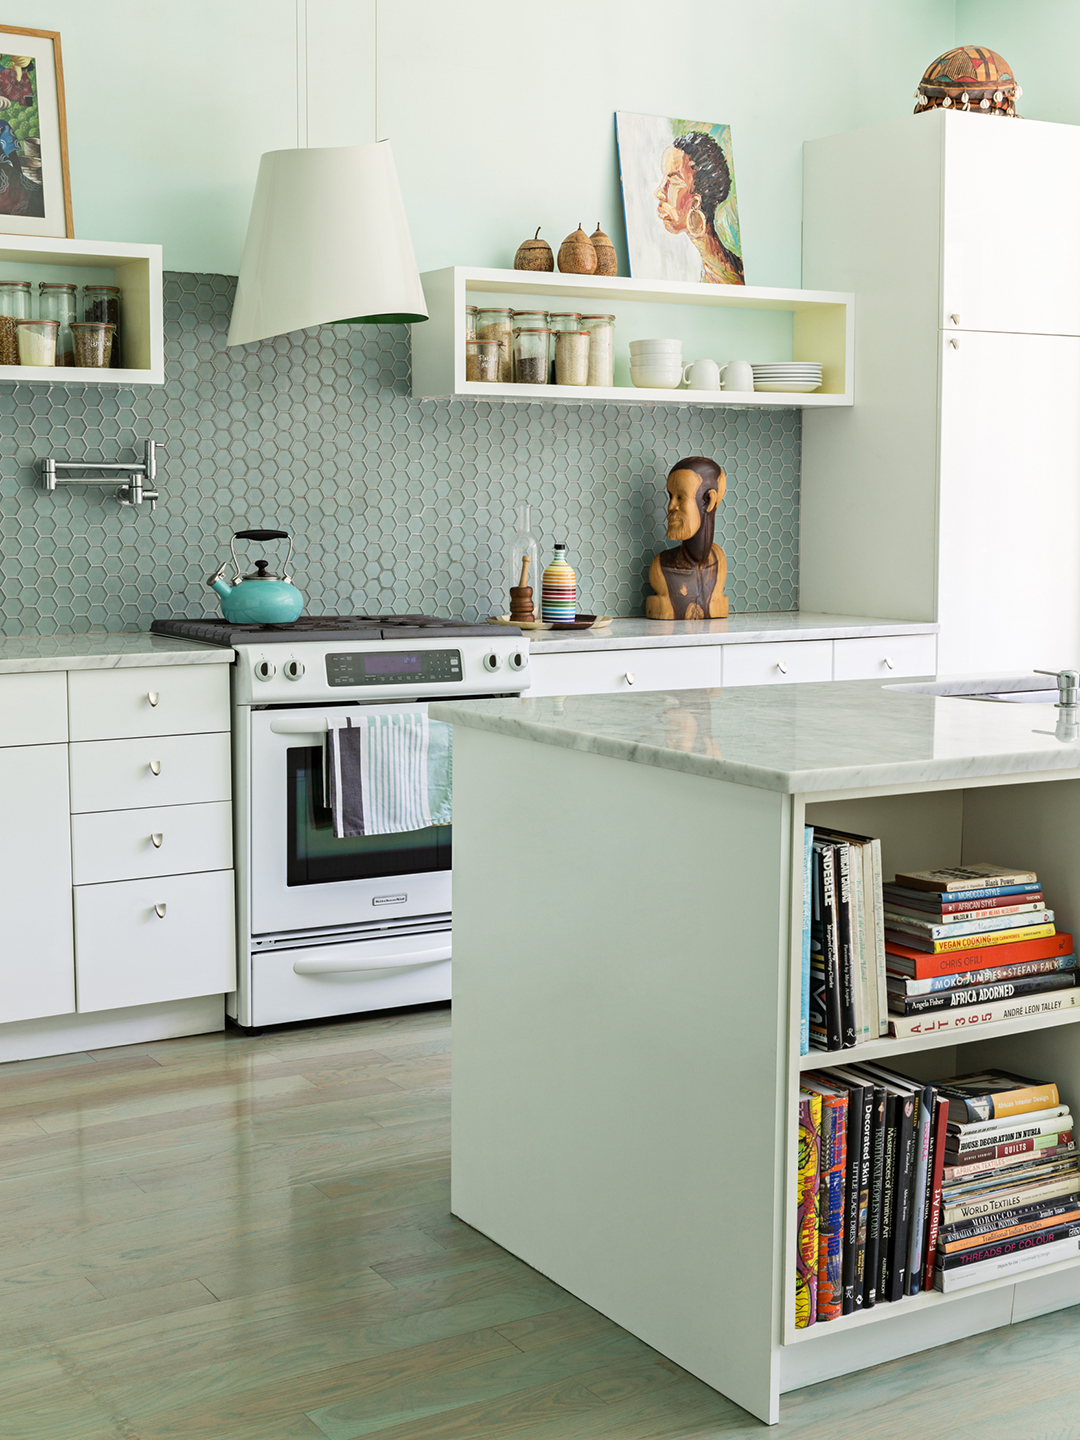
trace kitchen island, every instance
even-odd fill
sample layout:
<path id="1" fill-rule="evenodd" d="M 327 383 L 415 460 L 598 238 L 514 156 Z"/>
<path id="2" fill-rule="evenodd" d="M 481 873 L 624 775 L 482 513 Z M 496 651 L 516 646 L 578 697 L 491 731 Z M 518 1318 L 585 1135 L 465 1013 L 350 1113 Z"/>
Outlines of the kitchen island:
<path id="1" fill-rule="evenodd" d="M 848 1060 L 880 1059 L 921 1080 L 994 1066 L 1055 1080 L 1072 1106 L 1080 1101 L 1080 1012 L 988 1024 L 983 1030 L 874 1041 L 833 1056 L 799 1053 L 803 823 L 881 836 L 885 874 L 983 859 L 1037 870 L 1064 931 L 1080 922 L 1080 747 L 1051 704 L 987 703 L 864 682 L 462 702 L 430 709 L 455 727 L 455 936 L 452 1208 L 457 1215 L 767 1422 L 777 1421 L 781 1392 L 1080 1301 L 1080 1258 L 946 1295 L 933 1291 L 802 1330 L 793 1323 L 799 1071 Z"/>

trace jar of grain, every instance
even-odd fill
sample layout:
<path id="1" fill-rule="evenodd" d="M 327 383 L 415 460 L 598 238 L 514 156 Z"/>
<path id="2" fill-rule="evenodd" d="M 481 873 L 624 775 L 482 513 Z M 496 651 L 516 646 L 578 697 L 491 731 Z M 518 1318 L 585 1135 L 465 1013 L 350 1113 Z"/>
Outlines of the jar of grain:
<path id="1" fill-rule="evenodd" d="M 77 316 L 77 286 L 73 284 L 46 282 L 39 282 L 39 318 L 55 320 L 60 324 L 57 335 L 56 362 L 58 366 L 74 366 L 74 344 L 71 327 Z"/>
<path id="2" fill-rule="evenodd" d="M 503 342 L 499 340 L 478 340 L 472 342 L 477 347 L 477 379 L 486 383 L 497 383 L 500 378 L 503 349 Z"/>
<path id="3" fill-rule="evenodd" d="M 31 308 L 31 282 L 0 281 L 0 365 L 19 365 L 19 357 L 16 320 L 30 318 Z"/>
<path id="4" fill-rule="evenodd" d="M 503 347 L 500 357 L 499 375 L 499 382 L 509 383 L 512 378 L 512 360 L 511 349 L 513 334 L 513 311 L 508 308 L 488 308 L 480 307 L 476 319 L 476 335 L 478 339 L 499 340 Z"/>
<path id="5" fill-rule="evenodd" d="M 549 347 L 551 331 L 547 327 L 537 328 L 514 328 L 514 377 L 518 384 L 546 385 L 549 380 Z"/>
<path id="6" fill-rule="evenodd" d="M 583 386 L 588 384 L 590 348 L 590 334 L 583 330 L 572 331 L 564 330 L 556 334 L 556 382 L 560 385 L 572 385 Z"/>
<path id="7" fill-rule="evenodd" d="M 115 340 L 115 326 L 104 322 L 74 322 L 71 327 L 74 339 L 74 355 L 75 365 L 82 368 L 110 368 L 111 349 Z"/>
<path id="8" fill-rule="evenodd" d="M 577 312 L 549 313 L 548 323 L 549 328 L 553 331 L 551 349 L 551 383 L 556 383 L 555 360 L 558 332 L 566 330 L 577 331 L 582 329 L 581 317 Z"/>
<path id="9" fill-rule="evenodd" d="M 522 329 L 527 330 L 536 330 L 549 328 L 549 317 L 547 311 L 531 310 L 527 311 L 516 310 L 512 312 L 514 330 Z M 516 370 L 513 377 L 517 381 Z"/>
<path id="10" fill-rule="evenodd" d="M 120 334 L 121 320 L 121 291 L 119 287 L 106 285 L 90 286 L 83 286 L 84 312 L 83 321 L 112 324 L 114 328 L 110 367 L 118 369 L 121 365 L 121 338 Z"/>
<path id="11" fill-rule="evenodd" d="M 477 306 L 470 305 L 465 307 L 465 329 L 466 339 L 476 338 L 476 332 L 478 308 Z"/>
<path id="12" fill-rule="evenodd" d="M 614 367 L 614 329 L 615 317 L 611 315 L 582 315 L 581 320 L 582 328 L 590 333 L 588 368 L 588 386 L 613 387 Z"/>
<path id="13" fill-rule="evenodd" d="M 56 347 L 59 322 L 52 320 L 19 319 L 15 321 L 18 335 L 19 365 L 24 366 L 51 367 L 56 364 Z"/>

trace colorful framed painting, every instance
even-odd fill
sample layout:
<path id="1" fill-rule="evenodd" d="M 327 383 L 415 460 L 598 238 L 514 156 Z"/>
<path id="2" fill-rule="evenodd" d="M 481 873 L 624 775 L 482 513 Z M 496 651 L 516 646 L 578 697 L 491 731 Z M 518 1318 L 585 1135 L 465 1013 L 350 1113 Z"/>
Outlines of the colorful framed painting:
<path id="1" fill-rule="evenodd" d="M 725 284 L 745 284 L 733 163 L 730 125 L 619 112 L 615 120 L 631 275 L 635 278 Z"/>
<path id="2" fill-rule="evenodd" d="M 72 239 L 73 235 L 62 62 L 59 33 L 11 26 L 0 26 L 0 233 Z"/>

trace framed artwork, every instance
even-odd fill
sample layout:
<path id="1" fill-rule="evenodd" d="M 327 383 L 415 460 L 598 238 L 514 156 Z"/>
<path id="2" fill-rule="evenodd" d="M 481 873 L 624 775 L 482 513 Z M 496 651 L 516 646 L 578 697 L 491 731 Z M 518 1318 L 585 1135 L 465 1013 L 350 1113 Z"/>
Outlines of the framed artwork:
<path id="1" fill-rule="evenodd" d="M 60 36 L 55 32 L 0 25 L 0 232 L 17 235 L 72 238 L 73 233 Z"/>
<path id="2" fill-rule="evenodd" d="M 618 150 L 631 275 L 635 278 L 725 284 L 745 284 L 732 154 L 730 125 L 619 112 L 615 113 Z"/>

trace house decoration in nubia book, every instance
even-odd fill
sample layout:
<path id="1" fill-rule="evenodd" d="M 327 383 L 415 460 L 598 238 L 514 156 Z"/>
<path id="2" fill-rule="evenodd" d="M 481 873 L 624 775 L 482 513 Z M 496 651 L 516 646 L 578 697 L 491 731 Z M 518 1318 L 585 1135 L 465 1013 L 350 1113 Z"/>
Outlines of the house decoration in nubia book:
<path id="1" fill-rule="evenodd" d="M 633 278 L 740 285 L 745 281 L 733 164 L 730 125 L 617 112 L 616 119 L 619 160 L 631 274 Z"/>
<path id="2" fill-rule="evenodd" d="M 914 114 L 937 108 L 952 109 L 1017 118 L 1015 103 L 1023 93 L 1006 61 L 997 52 L 981 46 L 962 46 L 949 51 L 938 57 L 928 66 L 914 95 L 916 102 Z"/>
<path id="3" fill-rule="evenodd" d="M 714 461 L 701 456 L 680 460 L 668 474 L 667 539 L 681 542 L 675 547 L 656 554 L 649 568 L 649 583 L 655 593 L 646 599 L 647 618 L 680 620 L 727 617 L 729 599 L 724 593 L 728 564 L 723 550 L 712 542 L 717 510 L 726 490 L 726 472 Z"/>

